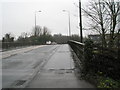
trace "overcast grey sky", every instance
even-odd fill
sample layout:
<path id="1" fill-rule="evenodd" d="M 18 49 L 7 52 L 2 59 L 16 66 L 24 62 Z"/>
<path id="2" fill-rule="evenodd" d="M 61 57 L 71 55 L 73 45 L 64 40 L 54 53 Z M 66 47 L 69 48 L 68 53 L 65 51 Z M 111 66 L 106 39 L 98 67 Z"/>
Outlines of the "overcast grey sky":
<path id="1" fill-rule="evenodd" d="M 64 35 L 68 35 L 68 16 L 67 12 L 62 12 L 62 10 L 69 10 L 71 14 L 71 33 L 74 34 L 79 34 L 79 29 L 76 27 L 79 26 L 79 17 L 75 17 L 78 16 L 79 16 L 79 9 L 72 3 L 74 3 L 78 4 L 79 0 L 3 0 L 0 5 L 1 7 L 0 17 L 2 20 L 2 26 L 1 31 L 2 29 L 2 35 L 0 35 L 0 36 L 4 36 L 5 33 L 11 33 L 16 36 L 22 35 L 20 34 L 23 32 L 31 32 L 33 27 L 34 27 L 35 17 L 35 11 L 37 11 L 41 10 L 43 12 L 37 13 L 37 25 L 44 26 L 48 27 L 50 30 L 52 34 L 56 34 L 60 33 Z M 82 4 L 84 5 L 86 3 L 85 0 L 82 0 Z M 84 35 L 87 34 L 85 31 L 83 33 Z M 75 15 L 77 16 L 74 16 Z M 84 19 L 83 20 L 84 22 Z"/>

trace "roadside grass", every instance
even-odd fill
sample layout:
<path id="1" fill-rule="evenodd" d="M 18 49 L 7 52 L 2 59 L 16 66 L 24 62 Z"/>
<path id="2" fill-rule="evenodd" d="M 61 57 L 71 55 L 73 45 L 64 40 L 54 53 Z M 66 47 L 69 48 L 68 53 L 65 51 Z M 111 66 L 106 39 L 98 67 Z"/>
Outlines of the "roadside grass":
<path id="1" fill-rule="evenodd" d="M 117 81 L 112 79 L 108 77 L 100 77 L 99 76 L 98 81 L 97 87 L 100 88 L 120 88 L 120 81 Z"/>
<path id="2" fill-rule="evenodd" d="M 106 77 L 104 75 L 101 74 L 101 72 L 98 73 L 93 75 L 92 72 L 85 75 L 83 75 L 80 78 L 83 79 L 94 85 L 96 88 L 120 88 L 120 80 L 115 80 L 109 77 Z M 100 75 L 101 74 L 101 75 Z"/>

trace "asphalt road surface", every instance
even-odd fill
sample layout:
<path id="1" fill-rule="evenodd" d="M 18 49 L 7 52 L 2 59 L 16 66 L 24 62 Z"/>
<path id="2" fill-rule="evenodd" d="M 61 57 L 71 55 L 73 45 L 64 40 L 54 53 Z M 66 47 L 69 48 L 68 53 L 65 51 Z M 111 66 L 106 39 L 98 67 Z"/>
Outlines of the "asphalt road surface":
<path id="1" fill-rule="evenodd" d="M 93 88 L 94 86 L 83 80 L 79 80 L 75 75 L 74 70 L 75 69 L 73 60 L 71 56 L 70 47 L 66 44 L 62 44 L 64 45 L 54 45 L 38 46 L 35 48 L 32 47 L 26 50 L 25 49 L 20 51 L 19 53 L 15 53 L 11 52 L 11 55 L 8 56 L 2 59 L 2 87 L 5 88 L 11 88 L 9 87 L 16 88 Z"/>

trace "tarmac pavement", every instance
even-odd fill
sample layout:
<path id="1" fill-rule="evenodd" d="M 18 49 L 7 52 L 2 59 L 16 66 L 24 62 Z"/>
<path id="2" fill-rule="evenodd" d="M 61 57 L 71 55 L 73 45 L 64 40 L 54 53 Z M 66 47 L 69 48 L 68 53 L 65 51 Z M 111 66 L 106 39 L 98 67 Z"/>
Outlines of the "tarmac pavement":
<path id="1" fill-rule="evenodd" d="M 2 56 L 3 56 L 1 62 L 2 60 L 2 87 L 5 88 L 94 88 L 94 86 L 84 80 L 80 80 L 75 74 L 75 70 L 74 61 L 71 54 L 70 48 L 68 44 L 64 44 L 60 45 L 53 45 L 37 46 L 33 46 L 22 49 L 15 50 L 9 51 L 4 52 Z"/>
<path id="2" fill-rule="evenodd" d="M 57 48 L 58 47 L 59 47 L 58 45 L 54 46 L 56 45 L 47 45 L 43 46 L 35 46 L 31 47 L 33 46 L 27 48 L 15 50 L 5 52 L 3 53 L 7 53 L 3 55 L 6 57 L 1 59 L 3 60 L 1 60 L 0 61 L 2 61 L 2 87 L 5 88 L 22 88 L 26 87 L 27 84 L 34 78 L 37 73 L 38 73 L 40 67 L 41 68 L 44 64 L 46 61 L 47 63 L 48 58 L 54 53 Z"/>
<path id="3" fill-rule="evenodd" d="M 60 46 L 44 66 L 38 73 L 34 79 L 28 84 L 27 88 L 94 88 L 94 86 L 84 80 L 80 80 L 77 76 L 76 78 L 75 71 L 74 62 L 71 56 L 72 56 L 71 54 L 69 45 L 65 44 L 64 45 L 60 45 Z"/>

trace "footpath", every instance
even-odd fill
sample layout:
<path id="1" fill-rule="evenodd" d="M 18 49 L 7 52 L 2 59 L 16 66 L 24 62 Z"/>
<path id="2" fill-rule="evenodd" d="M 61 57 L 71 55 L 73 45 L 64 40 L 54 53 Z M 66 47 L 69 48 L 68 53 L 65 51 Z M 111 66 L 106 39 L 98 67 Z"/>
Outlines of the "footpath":
<path id="1" fill-rule="evenodd" d="M 72 58 L 72 55 L 71 54 L 69 45 L 65 44 L 66 45 L 60 45 L 60 46 L 48 61 L 43 67 L 44 68 L 40 68 L 40 70 L 34 79 L 28 84 L 27 88 L 94 88 L 94 86 L 84 80 L 80 80 L 75 74 L 75 69 L 74 62 Z"/>

